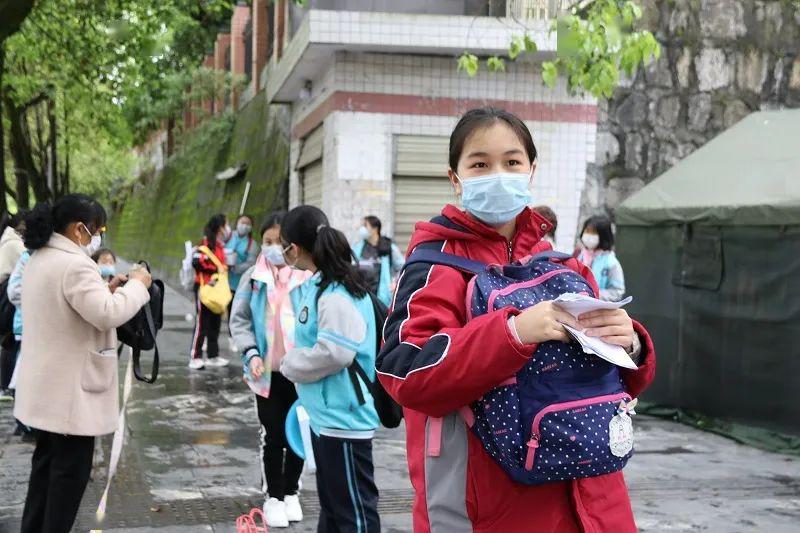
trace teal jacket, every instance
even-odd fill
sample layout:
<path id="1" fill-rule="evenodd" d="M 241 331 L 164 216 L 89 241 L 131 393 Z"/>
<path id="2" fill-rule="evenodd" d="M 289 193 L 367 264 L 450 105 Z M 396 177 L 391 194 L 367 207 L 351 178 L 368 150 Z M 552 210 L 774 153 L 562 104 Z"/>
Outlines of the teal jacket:
<path id="1" fill-rule="evenodd" d="M 376 336 L 377 332 L 371 300 L 368 296 L 358 299 L 350 295 L 342 285 L 332 284 L 317 298 L 319 278 L 318 273 L 292 292 L 291 296 L 297 320 L 295 332 L 295 347 L 286 354 L 280 366 L 281 373 L 296 385 L 299 400 L 309 414 L 311 427 L 315 434 L 341 438 L 360 439 L 372 438 L 379 422 L 372 398 L 365 384 L 358 380 L 366 403 L 360 405 L 347 368 L 355 358 L 371 379 L 375 379 Z"/>
<path id="2" fill-rule="evenodd" d="M 13 332 L 16 337 L 21 337 L 23 328 L 21 306 L 21 297 L 22 279 L 25 267 L 31 255 L 29 251 L 25 250 L 20 257 L 11 274 L 8 282 L 7 293 L 9 301 L 16 307 L 13 322 Z"/>
<path id="3" fill-rule="evenodd" d="M 236 264 L 229 267 L 229 282 L 231 290 L 236 291 L 242 276 L 248 269 L 255 265 L 260 249 L 259 244 L 249 235 L 242 237 L 241 238 L 235 230 L 230 239 L 225 245 L 226 251 L 235 251 L 237 258 Z"/>
<path id="4" fill-rule="evenodd" d="M 376 295 L 381 302 L 388 307 L 391 305 L 392 295 L 392 281 L 394 276 L 402 269 L 404 262 L 404 258 L 396 245 L 392 242 L 391 247 L 391 253 L 381 257 L 381 269 L 378 290 Z M 356 258 L 360 259 L 365 245 L 365 241 L 361 240 L 352 245 L 352 250 Z"/>

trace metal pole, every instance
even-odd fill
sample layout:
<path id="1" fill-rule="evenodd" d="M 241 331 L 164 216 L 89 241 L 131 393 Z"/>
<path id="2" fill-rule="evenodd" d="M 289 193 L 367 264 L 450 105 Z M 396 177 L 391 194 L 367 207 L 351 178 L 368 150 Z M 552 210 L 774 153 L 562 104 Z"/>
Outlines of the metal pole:
<path id="1" fill-rule="evenodd" d="M 239 213 L 239 216 L 243 215 L 249 195 L 251 184 L 249 181 L 246 184 L 246 185 Z"/>

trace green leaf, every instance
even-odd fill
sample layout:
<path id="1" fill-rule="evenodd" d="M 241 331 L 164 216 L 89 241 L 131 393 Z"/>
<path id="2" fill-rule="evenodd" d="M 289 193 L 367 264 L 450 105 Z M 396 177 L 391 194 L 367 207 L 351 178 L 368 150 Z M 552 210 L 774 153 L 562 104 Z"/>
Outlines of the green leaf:
<path id="1" fill-rule="evenodd" d="M 509 46 L 509 57 L 513 60 L 517 58 L 525 49 L 523 38 L 517 35 L 513 36 Z"/>
<path id="2" fill-rule="evenodd" d="M 487 66 L 490 72 L 505 72 L 506 68 L 505 65 L 505 61 L 501 58 L 497 56 L 493 56 L 487 59 Z"/>
<path id="3" fill-rule="evenodd" d="M 470 77 L 474 77 L 477 73 L 478 69 L 478 57 L 465 51 L 458 59 L 458 71 L 464 70 Z"/>
<path id="4" fill-rule="evenodd" d="M 550 88 L 555 87 L 558 75 L 558 70 L 554 62 L 550 61 L 542 63 L 542 78 L 545 84 Z"/>
<path id="5" fill-rule="evenodd" d="M 535 53 L 538 49 L 536 42 L 526 33 L 523 38 L 525 52 L 530 53 Z"/>

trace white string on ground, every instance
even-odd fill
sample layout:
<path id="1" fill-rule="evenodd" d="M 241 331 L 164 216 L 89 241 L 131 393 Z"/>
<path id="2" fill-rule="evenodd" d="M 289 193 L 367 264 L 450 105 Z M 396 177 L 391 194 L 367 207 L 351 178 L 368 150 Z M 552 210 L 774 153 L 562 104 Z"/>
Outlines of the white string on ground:
<path id="1" fill-rule="evenodd" d="M 124 379 L 122 404 L 120 410 L 118 425 L 113 437 L 111 449 L 107 483 L 96 512 L 96 517 L 98 524 L 102 524 L 105 518 L 108 495 L 113 478 L 116 473 L 124 442 L 126 422 L 126 410 L 127 404 L 132 388 L 133 377 L 132 362 L 132 348 L 127 347 L 128 356 L 128 362 Z M 101 529 L 91 530 L 91 533 L 102 533 Z"/>

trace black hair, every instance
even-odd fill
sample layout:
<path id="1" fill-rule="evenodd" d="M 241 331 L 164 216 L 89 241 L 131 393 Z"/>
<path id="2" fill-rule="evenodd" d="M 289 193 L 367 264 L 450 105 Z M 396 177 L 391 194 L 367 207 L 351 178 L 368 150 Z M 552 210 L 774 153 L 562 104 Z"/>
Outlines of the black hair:
<path id="1" fill-rule="evenodd" d="M 251 225 L 254 223 L 254 218 L 250 215 L 246 213 L 243 213 L 238 216 L 236 220 L 238 225 L 238 221 L 243 218 L 247 218 L 250 221 Z"/>
<path id="2" fill-rule="evenodd" d="M 286 214 L 284 211 L 278 211 L 270 214 L 266 219 L 262 225 L 260 230 L 260 234 L 263 238 L 264 233 L 271 228 L 276 226 L 280 227 L 284 218 Z"/>
<path id="3" fill-rule="evenodd" d="M 480 108 L 475 108 L 468 111 L 461 117 L 450 136 L 449 149 L 449 166 L 455 172 L 466 141 L 473 132 L 501 121 L 511 128 L 524 146 L 531 163 L 537 159 L 537 151 L 530 131 L 523 121 L 515 115 L 504 110 L 488 106 Z"/>
<path id="4" fill-rule="evenodd" d="M 581 231 L 580 236 L 582 236 L 588 226 L 595 229 L 598 235 L 599 239 L 598 249 L 603 250 L 612 250 L 614 246 L 614 236 L 612 228 L 612 222 L 609 217 L 602 215 L 595 215 L 586 220 Z"/>
<path id="5" fill-rule="evenodd" d="M 214 214 L 209 220 L 204 229 L 204 234 L 209 243 L 209 247 L 212 251 L 216 246 L 216 237 L 220 229 L 225 226 L 227 219 L 226 215 L 222 214 Z"/>
<path id="6" fill-rule="evenodd" d="M 11 227 L 17 230 L 20 226 L 20 224 L 24 222 L 24 219 L 27 214 L 27 210 L 18 210 L 16 213 L 12 214 L 7 211 L 3 212 L 2 216 L 0 216 L 0 231 L 4 231 L 7 227 Z"/>
<path id="7" fill-rule="evenodd" d="M 69 194 L 60 198 L 53 203 L 46 202 L 38 204 L 24 216 L 25 228 L 23 236 L 26 248 L 30 250 L 40 249 L 46 245 L 54 232 L 63 234 L 69 224 L 76 222 L 82 222 L 93 235 L 107 223 L 107 214 L 101 204 L 89 196 L 82 194 Z"/>
<path id="8" fill-rule="evenodd" d="M 554 211 L 549 206 L 545 205 L 541 205 L 532 208 L 532 210 L 547 220 L 551 225 L 553 229 L 547 234 L 555 238 L 555 235 L 558 223 L 557 217 Z"/>
<path id="9" fill-rule="evenodd" d="M 107 255 L 111 255 L 115 262 L 117 261 L 117 258 L 113 251 L 107 248 L 99 248 L 92 256 L 92 260 L 97 263 L 102 256 Z"/>
<path id="10" fill-rule="evenodd" d="M 370 226 L 377 229 L 379 235 L 381 234 L 382 226 L 381 220 L 377 217 L 373 215 L 370 215 L 363 218 L 363 220 L 367 222 Z"/>
<path id="11" fill-rule="evenodd" d="M 285 245 L 294 244 L 311 253 L 313 262 L 321 275 L 318 294 L 322 294 L 331 283 L 341 283 L 352 296 L 360 298 L 366 295 L 368 291 L 367 286 L 358 270 L 352 263 L 353 256 L 350 245 L 342 232 L 329 226 L 329 220 L 322 210 L 314 206 L 302 205 L 291 210 L 285 215 L 281 228 L 281 237 Z"/>

